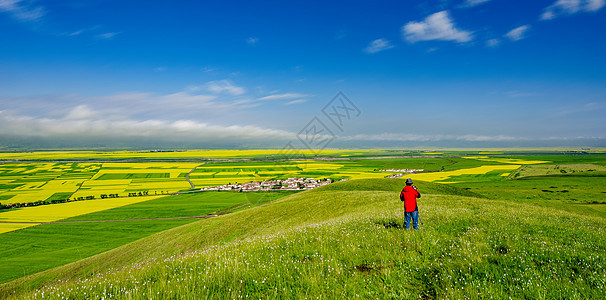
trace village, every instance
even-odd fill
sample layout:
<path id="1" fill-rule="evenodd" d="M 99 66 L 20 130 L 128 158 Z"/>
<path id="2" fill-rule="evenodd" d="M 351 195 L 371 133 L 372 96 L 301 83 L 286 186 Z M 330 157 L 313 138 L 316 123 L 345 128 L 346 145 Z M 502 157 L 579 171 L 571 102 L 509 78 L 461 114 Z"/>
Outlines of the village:
<path id="1" fill-rule="evenodd" d="M 405 175 L 406 174 L 412 174 L 425 171 L 423 170 L 425 169 L 382 169 L 378 171 L 387 172 L 398 172 L 395 174 L 385 176 L 385 178 L 399 178 Z"/>
<path id="2" fill-rule="evenodd" d="M 253 191 L 289 190 L 307 190 L 312 189 L 332 183 L 332 179 L 325 179 L 323 180 L 311 178 L 297 178 L 295 177 L 284 180 L 279 179 L 266 181 L 242 183 L 225 184 L 225 185 L 201 188 L 202 191 L 229 191 L 236 190 L 244 192 Z"/>
<path id="3" fill-rule="evenodd" d="M 413 173 L 422 172 L 425 170 L 423 169 L 382 169 L 378 171 L 385 172 L 389 172 L 406 173 Z"/>

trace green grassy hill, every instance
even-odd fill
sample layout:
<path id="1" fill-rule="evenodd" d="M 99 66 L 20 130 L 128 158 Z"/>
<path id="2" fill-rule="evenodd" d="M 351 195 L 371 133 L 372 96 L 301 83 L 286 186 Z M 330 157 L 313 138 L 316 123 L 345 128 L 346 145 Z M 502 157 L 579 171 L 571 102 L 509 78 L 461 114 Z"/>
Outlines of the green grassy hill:
<path id="1" fill-rule="evenodd" d="M 111 297 L 141 299 L 146 298 L 358 298 L 476 298 L 480 295 L 499 298 L 603 298 L 606 294 L 606 276 L 603 271 L 606 261 L 606 222 L 603 218 L 582 216 L 553 209 L 480 198 L 471 192 L 453 187 L 420 182 L 416 183 L 423 194 L 419 206 L 424 229 L 418 232 L 403 230 L 402 205 L 397 196 L 404 181 L 389 179 L 347 181 L 293 195 L 262 206 L 192 223 L 153 235 L 87 259 L 0 285 L 0 297 L 66 298 L 92 298 Z"/>
<path id="2" fill-rule="evenodd" d="M 405 180 L 401 179 L 361 179 L 357 180 L 351 180 L 328 185 L 310 191 L 311 193 L 315 193 L 329 191 L 379 191 L 399 193 L 403 189 Z M 444 184 L 420 181 L 415 181 L 414 185 L 418 187 L 419 191 L 423 194 L 448 195 L 452 195 L 472 197 L 485 198 L 482 195 L 463 189 Z"/>
<path id="3" fill-rule="evenodd" d="M 202 216 L 216 213 L 221 214 L 225 212 L 257 206 L 294 193 L 285 191 L 267 193 L 263 192 L 240 193 L 234 192 L 212 192 L 208 192 L 173 195 L 106 210 L 64 219 L 54 223 L 44 224 L 11 232 L 0 234 L 0 283 L 77 261 L 124 245 L 150 235 L 196 221 L 198 218 L 182 219 L 170 219 L 175 218 Z M 110 220 L 123 220 L 118 222 Z"/>
<path id="4" fill-rule="evenodd" d="M 467 189 L 471 192 L 479 193 L 491 199 L 498 199 L 507 201 L 554 208 L 588 216 L 595 216 L 606 218 L 606 172 L 598 170 L 605 167 L 594 164 L 562 164 L 560 165 L 541 165 L 523 166 L 511 174 L 506 180 L 496 181 L 472 181 L 455 183 L 451 185 Z"/>

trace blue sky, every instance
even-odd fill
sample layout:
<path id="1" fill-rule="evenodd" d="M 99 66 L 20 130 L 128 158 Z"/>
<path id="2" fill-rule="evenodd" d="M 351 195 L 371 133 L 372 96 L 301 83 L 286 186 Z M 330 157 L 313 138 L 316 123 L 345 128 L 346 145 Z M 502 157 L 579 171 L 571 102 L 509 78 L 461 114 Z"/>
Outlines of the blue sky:
<path id="1" fill-rule="evenodd" d="M 5 146 L 56 147 L 280 147 L 290 142 L 296 147 L 309 146 L 309 134 L 332 138 L 329 147 L 457 147 L 606 146 L 606 55 L 606 0 L 507 1 L 503 0 L 370 1 L 130 1 L 92 0 L 88 1 L 0 0 L 0 140 Z M 340 91 L 360 111 L 338 126 L 322 111 Z"/>

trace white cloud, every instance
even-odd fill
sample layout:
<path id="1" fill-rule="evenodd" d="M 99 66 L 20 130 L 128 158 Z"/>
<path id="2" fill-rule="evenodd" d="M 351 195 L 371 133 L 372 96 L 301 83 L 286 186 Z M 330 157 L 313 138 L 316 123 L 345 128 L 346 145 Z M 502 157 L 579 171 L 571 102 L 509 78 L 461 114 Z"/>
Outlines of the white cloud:
<path id="1" fill-rule="evenodd" d="M 592 112 L 596 112 L 606 110 L 606 101 L 604 102 L 590 102 L 579 105 L 578 104 L 573 106 L 567 107 L 555 113 L 554 117 L 566 116 L 575 114 Z"/>
<path id="2" fill-rule="evenodd" d="M 394 47 L 389 40 L 384 39 L 380 38 L 382 39 L 377 39 L 371 42 L 364 50 L 365 52 L 370 54 L 382 51 L 393 48 Z"/>
<path id="3" fill-rule="evenodd" d="M 11 11 L 16 10 L 18 6 L 17 5 L 20 0 L 0 0 L 0 10 L 5 11 Z"/>
<path id="4" fill-rule="evenodd" d="M 102 39 L 111 39 L 115 37 L 115 36 L 119 34 L 118 32 L 106 32 L 108 33 L 104 33 L 97 35 L 97 38 Z"/>
<path id="5" fill-rule="evenodd" d="M 281 94 L 273 94 L 259 99 L 247 97 L 244 93 L 245 89 L 225 80 L 219 80 L 196 86 L 189 87 L 181 91 L 159 94 L 135 92 L 131 92 L 90 97 L 79 95 L 53 95 L 22 97 L 17 98 L 0 96 L 0 110 L 7 110 L 24 113 L 35 118 L 64 118 L 68 120 L 86 120 L 92 118 L 102 118 L 106 120 L 125 120 L 130 119 L 137 120 L 152 119 L 173 120 L 189 119 L 196 120 L 203 119 L 221 123 L 240 122 L 244 119 L 255 120 L 253 108 L 266 104 L 263 100 L 279 100 L 285 103 L 294 100 L 301 100 L 308 95 L 291 93 Z M 264 119 L 258 122 L 264 125 Z"/>
<path id="6" fill-rule="evenodd" d="M 472 40 L 472 32 L 457 29 L 449 16 L 448 11 L 440 11 L 429 16 L 423 21 L 418 22 L 412 21 L 403 26 L 402 29 L 403 38 L 412 43 L 423 41 L 435 40 L 454 41 L 461 43 L 467 42 Z"/>
<path id="7" fill-rule="evenodd" d="M 463 135 L 434 135 L 416 134 L 394 133 L 384 133 L 380 134 L 360 134 L 343 138 L 341 139 L 350 140 L 375 141 L 414 141 L 418 142 L 437 141 L 493 141 L 505 141 L 526 140 L 526 138 L 501 135 L 490 136 L 469 134 Z"/>
<path id="8" fill-rule="evenodd" d="M 258 117 L 259 111 L 252 108 L 265 104 L 263 100 L 279 100 L 285 105 L 292 105 L 305 102 L 304 94 L 291 93 L 271 94 L 260 99 L 248 98 L 243 95 L 244 89 L 227 80 L 218 80 L 172 93 L 157 94 L 136 92 L 90 97 L 79 95 L 42 96 L 15 98 L 0 96 L 0 140 L 25 138 L 31 140 L 62 145 L 86 146 L 91 141 L 98 145 L 112 145 L 116 144 L 137 146 L 153 144 L 163 146 L 163 141 L 167 141 L 168 145 L 182 145 L 189 144 L 201 146 L 248 144 L 260 146 L 265 145 L 278 146 L 287 140 L 297 139 L 294 133 L 266 125 L 268 121 Z"/>
<path id="9" fill-rule="evenodd" d="M 14 17 L 20 20 L 25 21 L 34 21 L 39 19 L 45 15 L 45 9 L 41 6 L 32 6 L 28 4 L 21 0 L 0 0 L 0 12 L 5 12 L 9 13 Z"/>
<path id="10" fill-rule="evenodd" d="M 308 96 L 304 94 L 290 93 L 284 93 L 282 94 L 274 94 L 258 98 L 258 100 L 284 100 L 302 98 Z"/>
<path id="11" fill-rule="evenodd" d="M 293 100 L 286 103 L 284 104 L 289 105 L 298 104 L 307 102 L 307 100 L 303 99 L 299 99 L 297 100 Z"/>
<path id="12" fill-rule="evenodd" d="M 523 140 L 527 140 L 527 138 L 515 137 L 503 135 L 490 136 L 469 134 L 467 135 L 456 136 L 454 139 L 456 140 L 465 141 L 508 141 Z"/>
<path id="13" fill-rule="evenodd" d="M 463 4 L 464 7 L 473 7 L 490 1 L 492 0 L 466 0 Z"/>
<path id="14" fill-rule="evenodd" d="M 589 0 L 586 2 L 585 9 L 587 11 L 596 11 L 600 9 L 606 5 L 606 1 L 604 0 Z"/>
<path id="15" fill-rule="evenodd" d="M 63 118 L 39 118 L 11 113 L 6 111 L 0 111 L 0 125 L 4 132 L 9 132 L 14 136 L 41 138 L 71 138 L 76 139 L 84 137 L 91 139 L 118 139 L 141 138 L 172 141 L 195 139 L 199 142 L 231 141 L 235 142 L 257 140 L 261 139 L 268 140 L 286 140 L 295 138 L 295 134 L 290 132 L 247 125 L 217 125 L 191 120 L 181 120 L 169 121 L 156 119 L 138 120 L 131 119 L 117 120 L 109 120 L 102 118 L 100 114 L 91 111 L 90 117 L 73 119 L 68 115 Z M 71 111 L 81 110 L 83 108 L 75 108 Z M 95 115 L 100 117 L 91 117 Z"/>
<path id="16" fill-rule="evenodd" d="M 190 90 L 166 94 L 136 93 L 125 93 L 93 97 L 76 96 L 71 100 L 58 99 L 53 106 L 47 103 L 51 101 L 38 101 L 41 110 L 34 115 L 42 117 L 50 116 L 55 117 L 70 110 L 72 117 L 85 118 L 91 111 L 108 119 L 114 120 L 135 119 L 169 119 L 173 120 L 183 118 L 210 117 L 249 106 L 240 104 L 229 96 L 201 94 Z M 26 107 L 14 106 L 21 111 L 26 111 L 30 114 L 35 114 L 30 105 Z M 81 106 L 78 110 L 71 109 Z"/>
<path id="17" fill-rule="evenodd" d="M 255 37 L 250 37 L 246 39 L 247 44 L 254 46 L 256 46 L 259 41 L 259 38 Z"/>
<path id="18" fill-rule="evenodd" d="M 232 83 L 231 81 L 227 80 L 220 80 L 216 81 L 213 81 L 209 82 L 205 85 L 207 90 L 217 94 L 224 93 L 224 92 L 231 95 L 235 95 L 235 96 L 244 94 L 246 90 L 242 87 L 237 86 Z"/>
<path id="19" fill-rule="evenodd" d="M 581 12 L 592 12 L 602 9 L 606 4 L 606 0 L 557 0 L 556 2 L 544 9 L 540 17 L 541 20 L 548 20 L 553 19 L 560 16 L 566 15 L 570 15 L 575 14 Z"/>
<path id="20" fill-rule="evenodd" d="M 526 32 L 530 29 L 530 25 L 524 25 L 513 29 L 504 35 L 506 37 L 513 41 L 518 41 L 525 38 L 525 36 Z"/>
<path id="21" fill-rule="evenodd" d="M 500 42 L 500 40 L 498 39 L 490 39 L 486 41 L 486 46 L 489 47 L 493 48 L 499 46 Z"/>
<path id="22" fill-rule="evenodd" d="M 538 96 L 541 94 L 533 92 L 528 92 L 515 90 L 511 90 L 506 93 L 507 96 L 511 98 L 529 97 Z"/>
<path id="23" fill-rule="evenodd" d="M 75 107 L 65 116 L 64 120 L 85 120 L 93 118 L 97 116 L 96 114 L 97 113 L 92 110 L 86 105 L 79 105 Z"/>
<path id="24" fill-rule="evenodd" d="M 84 29 L 80 29 L 80 30 L 75 31 L 65 34 L 68 36 L 77 36 L 85 32 L 85 30 Z"/>
<path id="25" fill-rule="evenodd" d="M 196 104 L 205 103 L 209 103 L 217 97 L 210 95 L 191 94 L 187 92 L 179 92 L 175 93 L 161 96 L 158 98 L 170 105 L 180 104 L 182 105 L 188 103 L 198 103 Z"/>

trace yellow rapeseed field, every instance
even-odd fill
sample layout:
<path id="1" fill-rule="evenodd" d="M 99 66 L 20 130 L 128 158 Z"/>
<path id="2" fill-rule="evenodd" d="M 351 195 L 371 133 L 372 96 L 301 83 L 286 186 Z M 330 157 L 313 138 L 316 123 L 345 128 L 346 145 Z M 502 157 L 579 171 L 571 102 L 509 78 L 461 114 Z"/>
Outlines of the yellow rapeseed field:
<path id="1" fill-rule="evenodd" d="M 42 201 L 47 199 L 56 193 L 66 194 L 68 195 L 74 192 L 83 181 L 89 179 L 101 166 L 101 164 L 85 163 L 21 163 L 15 164 L 12 163 L 8 164 L 0 164 L 0 173 L 1 174 L 0 184 L 14 187 L 1 189 L 0 194 L 3 198 L 2 203 L 18 203 Z"/>
<path id="2" fill-rule="evenodd" d="M 233 177 L 229 178 L 212 178 L 192 179 L 197 188 L 211 186 L 215 186 L 222 185 L 230 183 L 244 183 L 254 181 L 261 181 L 272 178 L 270 177 L 261 178 L 257 177 L 253 178 L 248 177 Z"/>
<path id="3" fill-rule="evenodd" d="M 120 195 L 125 195 L 131 192 L 148 191 L 150 195 L 163 192 L 171 193 L 190 188 L 191 187 L 187 181 L 184 175 L 188 173 L 195 167 L 201 165 L 201 163 L 164 162 L 143 162 L 139 163 L 103 163 L 102 167 L 92 179 L 84 182 L 81 187 L 72 197 L 80 197 L 93 196 L 98 197 L 102 194 L 109 194 L 116 193 Z M 153 175 L 163 175 L 168 173 L 168 177 L 156 177 Z M 133 179 L 127 179 L 130 175 L 139 176 Z M 147 174 L 151 177 L 146 178 Z"/>
<path id="4" fill-rule="evenodd" d="M 134 191 L 141 190 L 148 191 L 150 195 L 157 193 L 161 193 L 162 191 L 171 193 L 191 188 L 190 184 L 184 179 L 178 181 L 165 181 L 145 180 L 133 181 L 128 187 L 125 191 L 125 193 L 130 190 Z"/>
<path id="5" fill-rule="evenodd" d="M 476 175 L 485 174 L 492 171 L 501 170 L 514 170 L 520 167 L 522 165 L 485 165 L 479 167 L 450 171 L 414 174 L 408 175 L 402 178 L 410 178 L 425 181 L 429 181 L 433 182 L 446 180 L 452 177 L 462 175 Z"/>
<path id="6" fill-rule="evenodd" d="M 106 174 L 138 174 L 161 173 L 169 173 L 171 178 L 178 178 L 179 175 L 183 173 L 187 173 L 202 163 L 183 163 L 179 162 L 165 163 L 146 163 L 142 162 L 140 163 L 104 163 L 101 169 L 92 179 L 95 180 Z"/>
<path id="7" fill-rule="evenodd" d="M 73 193 L 81 182 L 81 180 L 51 180 L 46 182 L 27 183 L 20 187 L 14 189 L 9 192 L 12 194 L 16 194 L 8 201 L 1 201 L 4 203 L 22 203 L 38 201 L 47 199 L 56 193 Z"/>
<path id="8" fill-rule="evenodd" d="M 105 159 L 146 158 L 158 159 L 177 158 L 190 158 L 194 159 L 213 158 L 230 158 L 241 157 L 262 156 L 283 155 L 288 153 L 288 151 L 277 149 L 257 149 L 255 150 L 194 150 L 167 152 L 141 151 L 117 151 L 113 152 L 93 151 L 48 151 L 32 152 L 10 153 L 0 153 L 0 159 L 11 160 L 11 159 L 32 160 L 48 160 L 71 159 L 75 160 L 82 159 L 97 159 L 101 160 Z M 310 156 L 317 155 L 327 155 L 337 153 L 347 152 L 349 150 L 315 150 L 297 149 L 292 151 L 298 155 L 306 155 Z M 361 152 L 359 149 L 355 151 Z"/>
<path id="9" fill-rule="evenodd" d="M 79 190 L 73 194 L 72 198 L 92 196 L 99 198 L 101 194 L 112 194 L 117 193 L 124 196 L 124 191 L 127 190 L 132 180 L 114 179 L 116 180 L 89 180 L 84 182 Z"/>
<path id="10" fill-rule="evenodd" d="M 0 234 L 25 228 L 35 226 L 40 224 L 38 223 L 0 223 Z"/>
<path id="11" fill-rule="evenodd" d="M 462 158 L 470 159 L 474 159 L 482 161 L 497 162 L 501 163 L 514 164 L 524 165 L 531 164 L 538 164 L 549 163 L 552 161 L 530 160 L 519 159 L 505 158 L 492 157 L 484 156 L 477 156 L 475 157 L 464 157 Z"/>
<path id="12" fill-rule="evenodd" d="M 323 169 L 326 170 L 333 170 L 341 168 L 345 165 L 334 163 L 321 162 L 313 161 L 296 161 L 297 165 L 297 166 L 305 171 L 314 171 Z"/>
<path id="13" fill-rule="evenodd" d="M 140 202 L 156 199 L 163 196 L 146 196 L 144 197 L 134 197 L 116 198 L 93 200 L 80 201 L 56 204 L 20 208 L 3 212 L 0 212 L 0 221 L 9 222 L 35 222 L 33 223 L 23 223 L 19 224 L 1 223 L 0 232 L 5 232 L 38 225 L 35 223 L 41 223 L 57 221 L 63 219 L 104 210 L 110 209 Z"/>

